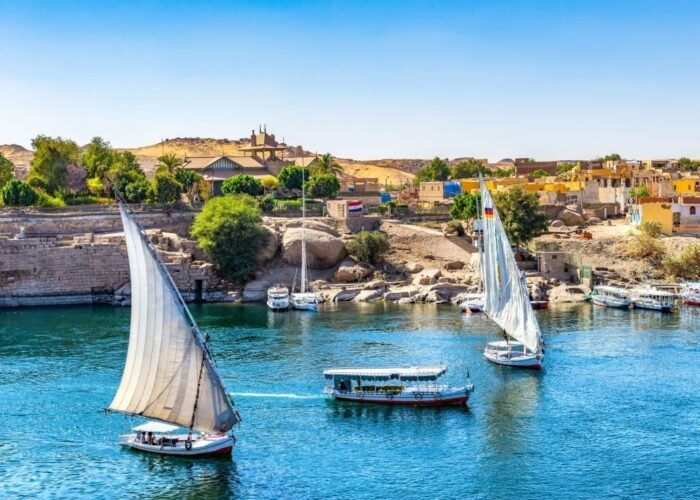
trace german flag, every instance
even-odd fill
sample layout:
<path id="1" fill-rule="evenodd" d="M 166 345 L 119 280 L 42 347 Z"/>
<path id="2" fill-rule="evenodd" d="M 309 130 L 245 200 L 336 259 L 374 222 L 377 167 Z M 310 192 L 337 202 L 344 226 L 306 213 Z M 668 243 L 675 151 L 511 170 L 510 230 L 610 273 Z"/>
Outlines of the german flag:
<path id="1" fill-rule="evenodd" d="M 484 207 L 484 216 L 487 218 L 493 218 L 493 208 L 489 207 Z"/>

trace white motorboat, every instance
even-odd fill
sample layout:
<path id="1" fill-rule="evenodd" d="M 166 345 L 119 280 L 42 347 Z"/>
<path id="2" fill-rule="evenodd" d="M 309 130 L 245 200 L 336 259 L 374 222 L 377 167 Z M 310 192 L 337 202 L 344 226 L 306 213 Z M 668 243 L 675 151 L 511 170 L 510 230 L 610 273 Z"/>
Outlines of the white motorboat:
<path id="1" fill-rule="evenodd" d="M 447 373 L 447 365 L 399 368 L 367 368 L 333 369 L 325 370 L 324 374 L 327 384 L 323 392 L 337 400 L 370 404 L 416 406 L 466 405 L 474 385 L 468 382 L 464 385 L 456 387 L 446 384 L 440 384 L 439 380 Z"/>
<path id="2" fill-rule="evenodd" d="M 462 312 L 469 313 L 479 313 L 483 312 L 485 298 L 483 293 L 475 293 L 468 296 L 461 302 L 460 301 L 459 307 Z"/>
<path id="3" fill-rule="evenodd" d="M 318 307 L 319 302 L 317 297 L 314 292 L 299 292 L 295 293 L 292 293 L 290 302 L 293 309 L 307 311 L 316 311 Z"/>
<path id="4" fill-rule="evenodd" d="M 283 311 L 288 310 L 290 306 L 289 291 L 287 287 L 282 285 L 276 285 L 267 289 L 267 307 L 273 311 Z"/>
<path id="5" fill-rule="evenodd" d="M 136 450 L 165 455 L 196 457 L 231 453 L 236 442 L 231 429 L 241 420 L 217 371 L 208 336 L 202 334 L 161 259 L 142 228 L 121 203 L 120 208 L 126 242 L 131 282 L 138 285 L 131 288 L 131 323 L 127 356 L 122 378 L 116 394 L 105 413 L 113 411 L 151 419 L 120 438 L 120 444 Z"/>
<path id="6" fill-rule="evenodd" d="M 487 360 L 500 365 L 521 368 L 541 368 L 544 357 L 544 345 L 539 325 L 531 302 L 524 275 L 519 269 L 506 233 L 491 195 L 482 178 L 480 178 L 484 245 L 483 279 L 485 294 L 484 313 L 501 328 L 505 341 L 487 343 L 484 350 L 484 355 Z"/>
<path id="7" fill-rule="evenodd" d="M 694 282 L 689 283 L 682 283 L 681 288 L 680 296 L 683 304 L 687 305 L 700 306 L 700 282 Z"/>
<path id="8" fill-rule="evenodd" d="M 606 307 L 629 309 L 632 305 L 632 299 L 628 290 L 617 287 L 602 285 L 604 286 L 596 286 L 590 296 L 590 299 L 593 304 Z"/>
<path id="9" fill-rule="evenodd" d="M 669 312 L 673 310 L 675 297 L 673 293 L 661 290 L 651 287 L 642 287 L 644 288 L 633 289 L 631 292 L 632 303 L 635 308 L 654 310 L 665 312 Z"/>
<path id="10" fill-rule="evenodd" d="M 306 206 L 304 183 L 302 183 L 302 230 L 301 253 L 300 280 L 299 292 L 294 292 L 294 286 L 292 287 L 291 300 L 291 305 L 293 309 L 305 311 L 316 311 L 318 307 L 318 299 L 316 295 L 310 288 L 308 281 L 308 267 L 306 246 L 305 215 L 305 204 Z M 302 171 L 302 181 L 303 179 L 304 169 Z"/>

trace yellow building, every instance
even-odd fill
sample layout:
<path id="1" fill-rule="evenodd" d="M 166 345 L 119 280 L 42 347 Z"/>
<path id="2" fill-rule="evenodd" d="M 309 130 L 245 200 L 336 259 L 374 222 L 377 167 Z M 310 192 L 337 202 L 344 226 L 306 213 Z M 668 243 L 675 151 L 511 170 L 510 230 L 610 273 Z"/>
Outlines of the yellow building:
<path id="1" fill-rule="evenodd" d="M 673 189 L 676 194 L 681 195 L 692 195 L 696 193 L 700 193 L 700 178 L 683 178 L 681 179 L 677 179 L 672 181 L 673 185 Z"/>
<path id="2" fill-rule="evenodd" d="M 661 232 L 667 235 L 671 235 L 673 231 L 673 204 L 671 199 L 655 198 L 640 198 L 637 204 L 630 206 L 630 212 L 631 223 L 636 226 L 646 222 L 661 224 Z"/>

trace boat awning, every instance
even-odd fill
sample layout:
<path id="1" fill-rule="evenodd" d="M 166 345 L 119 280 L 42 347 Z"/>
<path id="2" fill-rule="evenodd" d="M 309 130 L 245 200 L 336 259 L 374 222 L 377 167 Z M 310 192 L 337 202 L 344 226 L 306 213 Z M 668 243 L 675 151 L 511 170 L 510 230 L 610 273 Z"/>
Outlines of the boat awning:
<path id="1" fill-rule="evenodd" d="M 138 426 L 133 428 L 133 430 L 139 432 L 169 433 L 181 428 L 181 427 L 161 422 L 155 421 L 148 421 Z"/>
<path id="2" fill-rule="evenodd" d="M 324 370 L 324 378 L 343 377 L 359 378 L 363 380 L 385 380 L 400 379 L 410 381 L 435 380 L 443 375 L 447 372 L 447 366 L 443 365 L 436 366 L 399 368 L 378 368 L 334 369 Z"/>

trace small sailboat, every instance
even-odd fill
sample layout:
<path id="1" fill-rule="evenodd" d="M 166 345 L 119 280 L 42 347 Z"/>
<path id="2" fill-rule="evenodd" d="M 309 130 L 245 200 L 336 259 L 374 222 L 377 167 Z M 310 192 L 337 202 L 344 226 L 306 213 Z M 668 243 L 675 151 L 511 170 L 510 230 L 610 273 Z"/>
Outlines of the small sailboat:
<path id="1" fill-rule="evenodd" d="M 267 289 L 267 307 L 273 311 L 284 311 L 288 310 L 290 306 L 289 295 L 289 291 L 287 287 L 281 284 L 277 284 Z"/>
<path id="2" fill-rule="evenodd" d="M 299 292 L 292 291 L 291 296 L 291 305 L 294 310 L 316 311 L 318 307 L 318 300 L 316 294 L 310 289 L 308 281 L 308 268 L 306 242 L 305 219 L 305 190 L 304 183 L 302 183 L 302 227 L 301 256 L 300 279 L 300 285 Z"/>
<path id="3" fill-rule="evenodd" d="M 596 305 L 606 307 L 628 309 L 632 307 L 632 299 L 628 290 L 622 288 L 611 286 L 602 285 L 594 287 L 590 297 L 591 302 Z"/>
<path id="4" fill-rule="evenodd" d="M 241 419 L 218 373 L 208 337 L 202 334 L 165 266 L 143 230 L 123 204 L 119 204 L 125 234 L 132 290 L 131 321 L 128 350 L 122 378 L 114 399 L 106 410 L 147 418 L 147 422 L 134 428 L 130 434 L 121 436 L 120 445 L 137 450 L 164 455 L 195 457 L 232 453 L 235 441 L 232 429 Z"/>
<path id="5" fill-rule="evenodd" d="M 531 304 L 524 277 L 517 265 L 512 249 L 490 193 L 481 177 L 482 218 L 484 222 L 484 278 L 485 300 L 484 313 L 502 329 L 504 340 L 487 344 L 484 351 L 486 359 L 500 365 L 515 367 L 539 369 L 544 359 L 544 348 L 541 332 Z"/>
<path id="6" fill-rule="evenodd" d="M 634 308 L 654 310 L 664 312 L 669 312 L 673 310 L 675 297 L 673 293 L 647 286 L 641 288 L 633 289 L 631 293 L 632 301 Z"/>
<path id="7" fill-rule="evenodd" d="M 483 251 L 483 230 L 484 226 L 481 218 L 475 222 L 481 230 L 481 235 L 478 241 L 479 256 L 478 281 L 478 291 L 475 293 L 466 295 L 463 301 L 459 303 L 460 311 L 466 313 L 479 313 L 483 312 L 485 301 L 485 296 L 483 288 L 484 284 L 484 271 L 483 262 L 484 258 Z"/>

